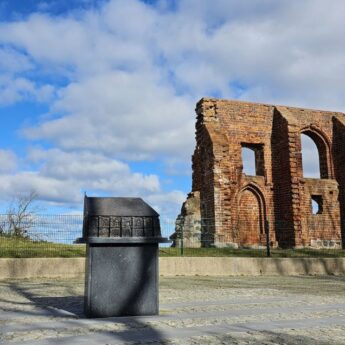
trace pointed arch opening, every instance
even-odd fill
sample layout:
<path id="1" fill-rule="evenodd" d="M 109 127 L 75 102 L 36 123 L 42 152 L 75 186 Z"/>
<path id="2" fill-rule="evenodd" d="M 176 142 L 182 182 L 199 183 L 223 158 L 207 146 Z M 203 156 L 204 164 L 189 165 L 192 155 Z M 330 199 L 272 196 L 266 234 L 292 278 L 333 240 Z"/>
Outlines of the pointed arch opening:
<path id="1" fill-rule="evenodd" d="M 239 238 L 239 243 L 242 245 L 256 245 L 261 242 L 261 240 L 264 234 L 264 224 L 266 217 L 266 212 L 264 196 L 261 192 L 256 186 L 252 185 L 248 185 L 241 190 L 239 194 L 238 205 L 239 210 L 238 214 L 239 220 L 238 224 Z"/>
<path id="2" fill-rule="evenodd" d="M 330 150 L 328 141 L 322 135 L 316 131 L 312 129 L 308 128 L 301 132 L 301 141 L 302 161 L 303 177 L 312 178 L 325 179 L 332 178 L 331 159 L 330 154 Z"/>
<path id="3" fill-rule="evenodd" d="M 302 132 L 301 137 L 302 155 L 302 159 L 303 177 L 321 179 L 320 162 L 320 158 L 319 151 L 316 144 L 312 138 Z"/>

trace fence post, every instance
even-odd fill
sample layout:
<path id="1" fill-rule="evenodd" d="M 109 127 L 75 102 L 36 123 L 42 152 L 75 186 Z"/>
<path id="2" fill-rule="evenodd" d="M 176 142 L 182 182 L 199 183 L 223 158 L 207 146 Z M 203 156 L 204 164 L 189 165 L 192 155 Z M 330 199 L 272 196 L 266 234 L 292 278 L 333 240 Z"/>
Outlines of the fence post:
<path id="1" fill-rule="evenodd" d="M 265 220 L 264 225 L 266 237 L 266 243 L 267 257 L 270 257 L 271 253 L 270 252 L 270 243 L 269 226 L 269 221 L 267 220 Z"/>
<path id="2" fill-rule="evenodd" d="M 182 224 L 181 229 L 181 234 L 180 249 L 180 255 L 183 256 L 184 254 L 184 224 Z"/>

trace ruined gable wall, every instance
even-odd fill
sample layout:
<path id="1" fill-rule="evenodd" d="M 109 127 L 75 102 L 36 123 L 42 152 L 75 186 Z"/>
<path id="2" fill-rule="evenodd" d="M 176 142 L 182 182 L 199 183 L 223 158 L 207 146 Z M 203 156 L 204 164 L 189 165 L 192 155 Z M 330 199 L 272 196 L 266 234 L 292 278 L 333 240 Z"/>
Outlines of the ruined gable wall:
<path id="1" fill-rule="evenodd" d="M 230 189 L 224 184 L 220 187 L 220 199 L 223 203 L 222 207 L 225 220 L 221 232 L 225 241 L 230 242 L 241 243 L 244 239 L 249 245 L 265 245 L 264 223 L 263 225 L 264 218 L 272 221 L 272 182 L 270 133 L 272 129 L 272 116 L 273 108 L 270 106 L 240 102 L 232 102 L 219 100 L 216 107 L 221 127 L 228 139 L 227 143 L 228 147 L 229 155 L 219 162 L 218 169 L 224 173 L 223 164 L 228 164 L 228 172 L 225 177 L 229 179 Z M 256 145 L 263 153 L 260 170 L 260 176 L 247 176 L 243 173 L 242 146 L 246 145 Z M 252 217 L 251 209 L 260 209 L 261 214 L 258 219 L 253 219 L 254 223 L 260 222 L 260 226 L 259 234 L 255 235 L 252 229 L 253 225 L 250 220 Z M 271 222 L 271 240 L 275 242 L 275 235 L 273 222 Z M 251 189 L 252 196 L 243 190 L 249 186 L 252 186 L 257 190 Z M 247 198 L 252 201 L 250 204 L 241 198 Z"/>
<path id="2" fill-rule="evenodd" d="M 216 221 L 215 225 L 217 236 L 216 241 L 230 243 L 239 243 L 241 220 L 238 216 L 240 212 L 240 190 L 253 183 L 263 195 L 266 216 L 272 217 L 272 171 L 267 167 L 271 167 L 270 137 L 272 122 L 272 112 L 273 108 L 269 106 L 248 104 L 244 106 L 243 102 L 234 102 L 230 104 L 226 101 L 221 101 L 210 99 L 202 99 L 198 106 L 198 117 L 196 138 L 201 153 L 203 149 L 206 138 L 205 131 L 212 141 L 213 162 L 212 167 L 213 173 L 212 180 L 214 200 L 213 204 Z M 264 146 L 263 165 L 263 176 L 248 177 L 241 172 L 243 168 L 241 154 L 242 143 L 252 143 Z M 208 182 L 205 184 L 207 191 L 200 190 L 200 196 L 203 208 L 213 207 L 209 204 L 210 199 L 206 196 L 211 189 Z M 208 155 L 203 153 L 199 162 L 204 166 L 203 171 L 206 172 Z M 259 243 L 263 245 L 266 239 L 262 232 Z M 259 245 L 256 237 L 248 240 Z M 272 240 L 275 240 L 274 228 L 272 226 Z"/>
<path id="3" fill-rule="evenodd" d="M 276 107 L 281 115 L 286 117 L 290 127 L 289 132 L 289 161 L 291 174 L 290 179 L 292 194 L 292 199 L 294 242 L 294 246 L 301 247 L 307 246 L 321 240 L 330 240 L 335 241 L 337 245 L 340 245 L 340 213 L 338 198 L 338 184 L 334 178 L 334 169 L 332 149 L 333 133 L 333 123 L 332 119 L 337 113 L 332 112 L 286 107 Z M 320 158 L 320 169 L 322 179 L 306 178 L 303 175 L 302 161 L 301 132 L 311 137 L 318 147 Z M 312 195 L 321 197 L 322 201 L 322 214 L 312 214 L 312 209 L 311 205 Z"/>
<path id="4" fill-rule="evenodd" d="M 197 104 L 196 149 L 193 158 L 193 191 L 200 191 L 201 217 L 207 221 L 207 230 L 216 234 L 212 240 L 216 243 L 240 244 L 244 237 L 249 244 L 259 246 L 265 243 L 262 221 L 267 219 L 270 224 L 270 237 L 273 244 L 278 240 L 280 246 L 286 247 L 310 245 L 312 241 L 323 240 L 340 241 L 340 210 L 338 200 L 338 181 L 340 185 L 340 197 L 345 200 L 343 164 L 333 164 L 334 157 L 338 160 L 344 155 L 338 147 L 345 137 L 340 127 L 344 126 L 344 122 L 335 123 L 336 116 L 344 119 L 344 114 L 303 109 L 234 101 L 230 101 L 204 98 Z M 307 179 L 303 177 L 301 154 L 301 135 L 303 131 L 315 140 L 321 153 L 321 169 L 324 179 Z M 260 167 L 256 176 L 248 176 L 243 173 L 241 152 L 242 146 L 248 146 L 255 150 Z M 323 201 L 323 214 L 313 215 L 311 209 L 311 198 L 313 194 L 321 196 Z M 254 223 L 259 225 L 259 235 L 250 230 Z M 261 210 L 259 215 L 254 215 L 253 209 Z M 335 127 L 339 133 L 333 138 Z M 342 206 L 342 215 L 345 216 L 345 208 Z M 336 166 L 336 175 L 332 167 Z"/>

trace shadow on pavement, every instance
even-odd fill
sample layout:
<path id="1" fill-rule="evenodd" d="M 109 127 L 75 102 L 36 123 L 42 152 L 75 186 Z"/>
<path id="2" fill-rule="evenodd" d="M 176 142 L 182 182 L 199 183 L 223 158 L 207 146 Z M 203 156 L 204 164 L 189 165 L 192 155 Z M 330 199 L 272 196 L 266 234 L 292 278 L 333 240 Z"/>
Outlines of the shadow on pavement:
<path id="1" fill-rule="evenodd" d="M 283 332 L 263 331 L 253 333 L 252 332 L 237 336 L 231 335 L 226 335 L 216 336 L 217 340 L 214 344 L 243 344 L 254 345 L 261 344 L 284 345 L 295 345 L 299 344 L 304 345 L 342 345 L 345 343 L 342 341 L 337 341 L 333 339 L 326 340 L 324 341 L 302 335 L 298 335 L 288 334 Z M 209 344 L 205 342 L 204 345 Z"/>
<path id="2" fill-rule="evenodd" d="M 83 328 L 83 335 L 85 338 L 85 327 L 91 327 L 87 336 L 105 337 L 108 341 L 114 341 L 114 343 L 148 341 L 160 341 L 164 339 L 164 334 L 137 317 L 119 317 L 105 318 L 87 319 L 84 313 L 84 296 L 63 296 L 59 297 L 53 296 L 41 296 L 37 293 L 30 291 L 30 287 L 27 287 L 19 282 L 9 282 L 10 289 L 26 299 L 29 304 L 33 304 L 39 311 L 15 311 L 19 314 L 37 316 L 53 316 L 57 320 L 62 317 L 67 318 L 71 318 L 71 327 L 66 323 L 66 331 L 69 328 Z M 127 303 L 136 303 L 136 299 L 140 297 L 140 292 L 147 282 L 144 272 L 136 283 L 128 293 L 128 298 L 123 303 L 124 308 Z M 45 344 L 71 344 L 72 338 L 69 336 L 62 336 L 49 339 L 45 339 Z M 112 331 L 100 328 L 95 331 L 92 326 L 100 326 L 104 323 L 110 323 L 125 325 L 121 331 Z M 52 323 L 48 330 L 54 330 L 54 319 L 46 320 Z"/>

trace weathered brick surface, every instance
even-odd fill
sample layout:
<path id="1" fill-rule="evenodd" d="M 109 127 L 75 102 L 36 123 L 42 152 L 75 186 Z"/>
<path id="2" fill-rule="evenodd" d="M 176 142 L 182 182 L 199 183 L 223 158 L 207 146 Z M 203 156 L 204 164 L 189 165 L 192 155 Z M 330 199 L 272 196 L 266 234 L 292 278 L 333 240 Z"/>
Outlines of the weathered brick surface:
<path id="1" fill-rule="evenodd" d="M 212 242 L 256 246 L 265 245 L 264 221 L 268 219 L 270 226 L 270 237 L 272 244 L 283 247 L 328 246 L 340 246 L 342 238 L 341 233 L 341 225 L 345 219 L 345 129 L 345 115 L 340 113 L 235 101 L 204 98 L 197 103 L 196 148 L 192 159 L 193 175 L 192 192 L 200 192 L 200 217 L 206 221 L 202 231 L 212 233 Z M 321 179 L 304 178 L 302 169 L 301 136 L 302 132 L 313 139 L 319 150 Z M 242 147 L 249 147 L 255 152 L 256 162 L 256 176 L 248 176 L 243 172 Z M 322 201 L 322 213 L 312 214 L 311 201 L 313 197 Z"/>

